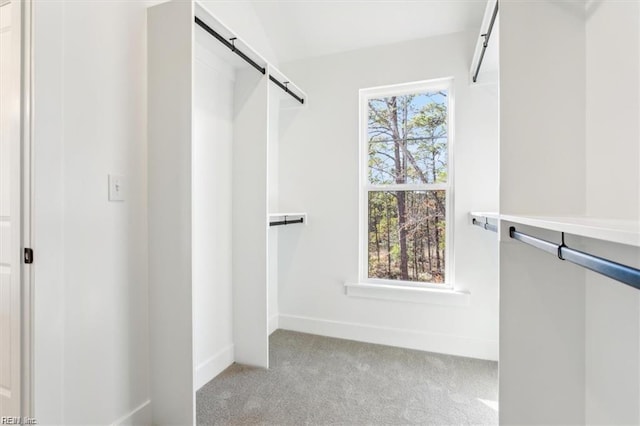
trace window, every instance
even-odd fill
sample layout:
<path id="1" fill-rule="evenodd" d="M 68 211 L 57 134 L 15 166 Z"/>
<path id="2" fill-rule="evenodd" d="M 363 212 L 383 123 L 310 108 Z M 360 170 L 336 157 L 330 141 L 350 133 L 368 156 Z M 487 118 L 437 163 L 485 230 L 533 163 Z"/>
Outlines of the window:
<path id="1" fill-rule="evenodd" d="M 452 80 L 448 79 L 360 90 L 361 113 L 360 159 L 360 198 L 361 282 L 440 287 L 451 287 L 451 194 L 451 130 Z"/>

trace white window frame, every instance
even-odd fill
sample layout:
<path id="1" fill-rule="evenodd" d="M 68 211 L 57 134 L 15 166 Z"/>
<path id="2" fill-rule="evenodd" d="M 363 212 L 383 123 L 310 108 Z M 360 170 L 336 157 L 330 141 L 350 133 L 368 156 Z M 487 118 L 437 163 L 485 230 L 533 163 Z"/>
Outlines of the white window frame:
<path id="1" fill-rule="evenodd" d="M 455 280 L 453 275 L 454 269 L 453 231 L 454 207 L 454 161 L 453 157 L 454 131 L 454 78 L 449 78 L 438 79 L 360 89 L 359 94 L 360 101 L 359 116 L 359 229 L 359 279 L 360 283 L 449 290 L 453 289 Z M 424 184 L 407 184 L 369 185 L 368 179 L 368 100 L 373 99 L 437 91 L 447 90 L 447 146 L 448 170 L 446 183 Z M 446 194 L 445 234 L 445 283 L 430 283 L 400 280 L 368 278 L 368 192 L 376 190 L 393 191 L 399 189 L 411 191 L 440 190 L 445 190 Z"/>

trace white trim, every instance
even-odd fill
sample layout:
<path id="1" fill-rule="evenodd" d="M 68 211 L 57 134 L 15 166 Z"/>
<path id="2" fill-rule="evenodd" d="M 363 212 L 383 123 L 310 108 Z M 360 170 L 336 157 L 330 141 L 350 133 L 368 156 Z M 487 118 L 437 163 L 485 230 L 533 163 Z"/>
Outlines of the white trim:
<path id="1" fill-rule="evenodd" d="M 372 87 L 372 88 L 361 89 L 360 93 L 365 95 L 367 98 L 371 98 L 381 96 L 392 94 L 393 95 L 404 95 L 424 91 L 426 87 L 429 90 L 438 90 L 450 88 L 453 80 L 452 76 L 443 78 L 404 83 Z"/>
<path id="2" fill-rule="evenodd" d="M 397 184 L 379 185 L 375 185 L 365 184 L 364 189 L 368 191 L 393 191 L 397 190 L 416 191 L 439 190 L 445 190 L 449 189 L 448 184 L 444 183 L 425 184 L 420 183 L 416 184 Z"/>
<path id="3" fill-rule="evenodd" d="M 450 288 L 442 289 L 437 289 L 429 287 L 403 286 L 386 284 L 356 283 L 344 283 L 347 296 L 416 303 L 422 303 L 449 306 L 469 306 L 471 301 L 471 296 L 469 292 L 457 291 Z"/>
<path id="4" fill-rule="evenodd" d="M 32 0 L 23 0 L 19 2 L 21 6 L 21 40 L 22 68 L 21 72 L 22 84 L 21 102 L 22 150 L 22 216 L 22 243 L 24 247 L 34 247 L 33 231 L 34 227 L 34 214 L 33 210 L 35 171 L 33 164 L 34 149 L 33 144 L 33 74 L 32 70 L 33 58 L 32 41 L 33 37 L 32 12 Z M 35 300 L 35 283 L 33 265 L 22 264 L 22 280 L 24 292 L 23 297 L 23 328 L 22 357 L 24 361 L 22 368 L 22 408 L 23 416 L 34 417 L 35 413 L 33 402 L 35 387 L 34 365 L 35 361 L 34 352 Z"/>
<path id="5" fill-rule="evenodd" d="M 292 212 L 294 213 L 288 212 L 284 212 L 282 213 L 276 212 L 274 213 L 270 213 L 268 214 L 269 218 L 276 218 L 286 216 L 299 216 L 306 217 L 307 213 L 305 212 Z"/>
<path id="6" fill-rule="evenodd" d="M 151 400 L 148 399 L 128 413 L 111 423 L 111 426 L 147 425 L 151 425 L 151 418 L 152 414 L 151 409 Z"/>
<path id="7" fill-rule="evenodd" d="M 626 220 L 598 217 L 570 216 L 560 216 L 556 217 L 548 216 L 508 215 L 504 214 L 500 214 L 498 218 L 500 222 L 510 222 L 574 235 L 638 247 L 640 247 L 640 223 L 635 220 Z M 502 238 L 510 239 L 508 230 L 500 234 Z"/>
<path id="8" fill-rule="evenodd" d="M 213 379 L 228 367 L 234 362 L 234 345 L 230 344 L 218 352 L 208 359 L 196 366 L 194 382 L 194 391 L 196 391 Z"/>
<path id="9" fill-rule="evenodd" d="M 454 152 L 455 140 L 455 81 L 452 76 L 449 81 L 448 112 L 448 143 L 447 147 L 448 163 L 448 181 L 447 179 L 448 188 L 446 194 L 446 206 L 447 210 L 446 215 L 446 228 L 445 243 L 446 247 L 445 256 L 446 267 L 445 274 L 445 281 L 454 289 L 455 281 L 455 266 L 454 236 L 455 230 L 454 223 L 456 219 L 455 208 L 455 156 Z"/>
<path id="10" fill-rule="evenodd" d="M 496 220 L 499 220 L 499 213 L 495 212 L 487 212 L 471 211 L 469 214 L 470 218 L 484 218 Z"/>
<path id="11" fill-rule="evenodd" d="M 370 279 L 368 275 L 368 197 L 369 191 L 400 190 L 444 190 L 446 194 L 445 265 L 445 283 L 441 284 L 420 282 L 419 284 L 429 287 L 445 287 L 452 289 L 455 282 L 454 271 L 455 260 L 453 242 L 455 213 L 454 170 L 454 149 L 455 131 L 454 85 L 455 81 L 453 77 L 447 77 L 438 79 L 360 89 L 359 94 L 359 242 L 359 282 L 373 284 L 380 283 L 384 284 L 393 282 L 402 285 L 401 281 Z M 384 96 L 412 94 L 445 89 L 448 93 L 447 100 L 447 156 L 448 162 L 447 166 L 448 176 L 446 183 L 423 184 L 406 184 L 372 185 L 368 183 L 368 150 L 366 146 L 368 142 L 368 99 Z"/>
<path id="12" fill-rule="evenodd" d="M 421 282 L 415 281 L 396 280 L 390 279 L 369 278 L 364 281 L 357 282 L 359 284 L 376 285 L 391 286 L 398 289 L 399 287 L 413 289 L 430 289 L 444 291 L 455 291 L 452 284 L 448 282 L 440 283 Z"/>
<path id="13" fill-rule="evenodd" d="M 274 332 L 279 328 L 279 316 L 278 314 L 274 314 L 269 318 L 268 323 L 268 334 L 270 335 Z"/>
<path id="14" fill-rule="evenodd" d="M 498 359 L 498 342 L 494 340 L 489 340 L 414 330 L 402 329 L 308 317 L 284 314 L 280 314 L 280 328 L 282 329 L 331 337 L 406 348 L 494 361 Z"/>

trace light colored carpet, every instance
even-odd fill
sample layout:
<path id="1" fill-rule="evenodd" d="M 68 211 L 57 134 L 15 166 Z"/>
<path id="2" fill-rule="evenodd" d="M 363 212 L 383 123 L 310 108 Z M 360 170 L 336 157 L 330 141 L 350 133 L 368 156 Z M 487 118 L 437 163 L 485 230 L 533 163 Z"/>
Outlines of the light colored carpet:
<path id="1" fill-rule="evenodd" d="M 388 425 L 412 424 L 449 425 L 497 425 L 499 416 L 496 410 L 498 363 L 324 337 L 280 330 L 270 336 L 270 369 L 266 370 L 234 364 L 197 392 L 197 424 L 202 425 L 216 424 L 221 425 Z"/>

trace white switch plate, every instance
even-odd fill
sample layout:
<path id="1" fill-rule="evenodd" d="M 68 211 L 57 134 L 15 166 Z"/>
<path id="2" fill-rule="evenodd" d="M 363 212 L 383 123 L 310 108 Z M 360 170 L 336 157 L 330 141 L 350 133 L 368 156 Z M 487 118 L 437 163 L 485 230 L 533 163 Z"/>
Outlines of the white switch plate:
<path id="1" fill-rule="evenodd" d="M 109 188 L 109 201 L 125 201 L 125 177 L 121 175 L 108 174 Z"/>

